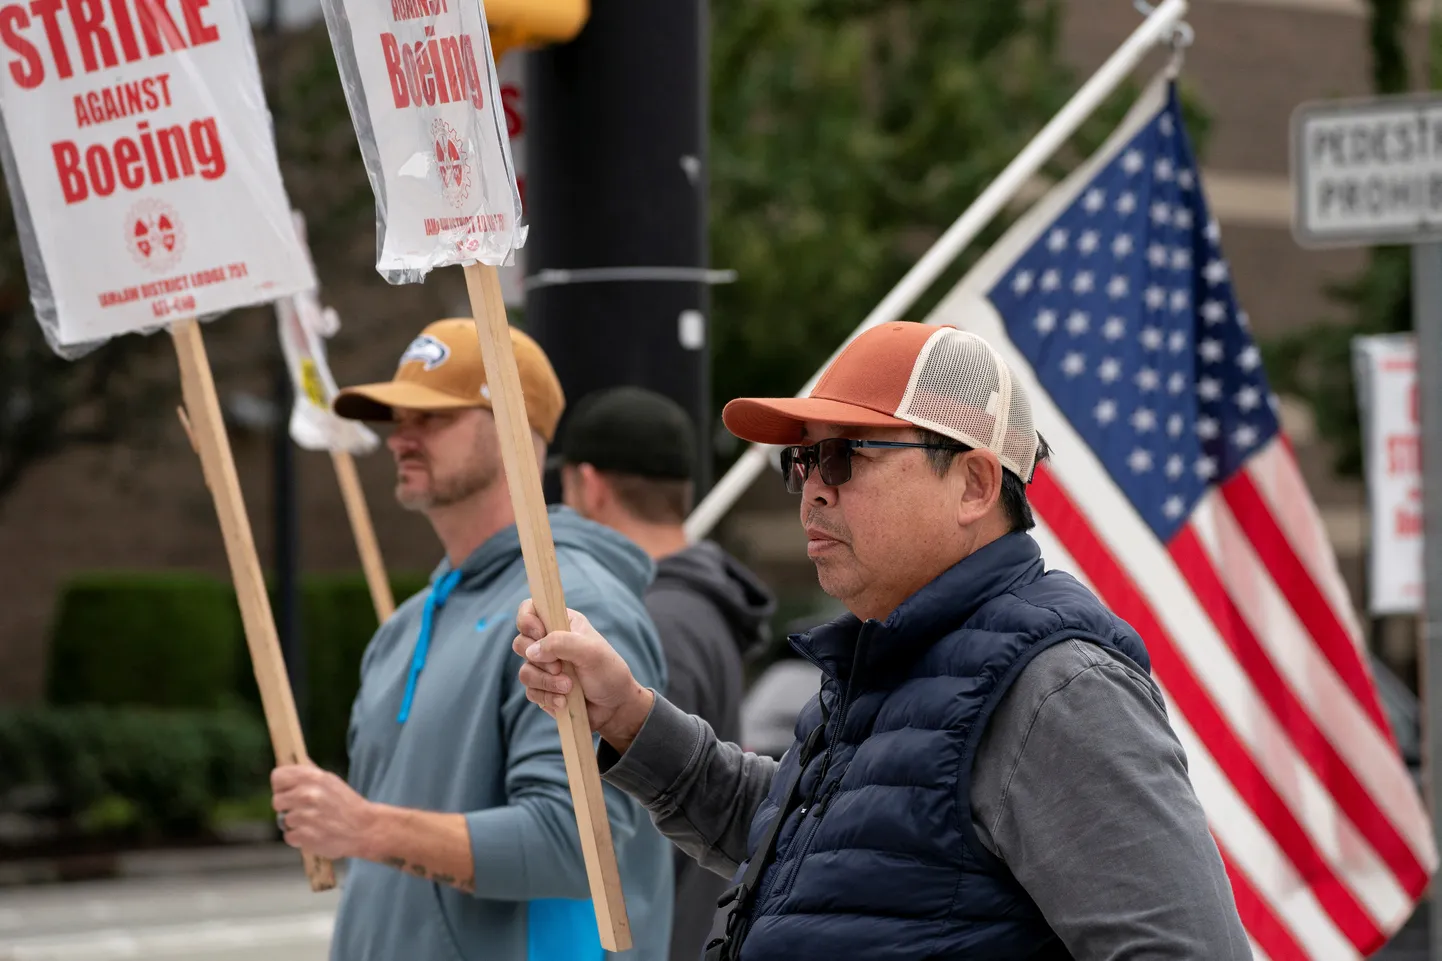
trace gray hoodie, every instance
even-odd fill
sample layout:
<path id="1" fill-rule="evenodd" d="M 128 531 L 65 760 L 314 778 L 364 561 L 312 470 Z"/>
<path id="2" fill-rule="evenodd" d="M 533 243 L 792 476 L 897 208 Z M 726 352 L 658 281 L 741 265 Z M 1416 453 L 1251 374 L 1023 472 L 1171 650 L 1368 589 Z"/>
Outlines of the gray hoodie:
<path id="1" fill-rule="evenodd" d="M 722 740 L 737 741 L 741 737 L 740 708 L 744 692 L 743 655 L 765 640 L 776 603 L 770 591 L 753 573 L 709 540 L 663 558 L 657 564 L 655 581 L 645 595 L 646 604 L 658 629 L 668 665 L 669 683 L 665 691 L 669 702 L 705 719 Z M 717 900 L 729 884 L 726 879 L 710 872 L 678 849 L 675 855 L 676 903 L 671 946 L 671 961 L 696 961 L 701 957 L 717 916 Z"/>
<path id="2" fill-rule="evenodd" d="M 527 701 L 517 676 L 521 660 L 512 652 L 516 610 L 529 591 L 515 526 L 497 533 L 471 555 L 454 576 L 449 562 L 440 564 L 428 589 L 408 600 L 376 634 L 365 653 L 349 732 L 350 782 L 363 796 L 378 803 L 466 815 L 476 873 L 474 895 L 367 861 L 353 860 L 346 875 L 331 948 L 332 961 L 594 961 L 602 957 L 556 721 Z M 584 613 L 625 658 L 641 683 L 665 689 L 667 674 L 660 644 L 641 600 L 654 572 L 647 556 L 624 538 L 559 506 L 549 516 L 568 607 Z M 660 961 L 667 956 L 673 893 L 671 848 L 636 802 L 609 785 L 604 789 L 635 948 L 618 957 L 636 961 Z M 427 599 L 454 582 L 446 602 L 435 611 L 429 649 L 403 724 L 398 721 Z"/>

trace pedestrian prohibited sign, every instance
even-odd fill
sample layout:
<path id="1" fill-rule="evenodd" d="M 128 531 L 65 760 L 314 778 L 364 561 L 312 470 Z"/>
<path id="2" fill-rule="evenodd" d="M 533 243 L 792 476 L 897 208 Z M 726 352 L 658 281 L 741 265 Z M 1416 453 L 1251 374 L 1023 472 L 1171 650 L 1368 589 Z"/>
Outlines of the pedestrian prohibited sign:
<path id="1" fill-rule="evenodd" d="M 1405 244 L 1442 239 L 1442 96 L 1395 96 L 1309 103 L 1297 107 L 1292 120 L 1293 235 L 1299 244 L 1309 247 Z"/>

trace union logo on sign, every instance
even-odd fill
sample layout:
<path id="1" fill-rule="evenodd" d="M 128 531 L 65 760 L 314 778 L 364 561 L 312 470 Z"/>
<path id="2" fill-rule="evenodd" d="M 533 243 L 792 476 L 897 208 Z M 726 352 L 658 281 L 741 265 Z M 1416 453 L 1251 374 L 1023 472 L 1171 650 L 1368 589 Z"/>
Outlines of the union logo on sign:
<path id="1" fill-rule="evenodd" d="M 184 250 L 186 237 L 183 225 L 176 211 L 166 202 L 151 199 L 139 202 L 130 209 L 124 221 L 126 242 L 132 256 L 142 267 L 158 272 L 169 270 L 179 262 Z"/>
<path id="2" fill-rule="evenodd" d="M 469 194 L 471 183 L 470 155 L 464 140 L 453 127 L 439 118 L 432 125 L 437 170 L 441 183 L 443 195 L 448 203 L 459 209 L 463 207 Z"/>

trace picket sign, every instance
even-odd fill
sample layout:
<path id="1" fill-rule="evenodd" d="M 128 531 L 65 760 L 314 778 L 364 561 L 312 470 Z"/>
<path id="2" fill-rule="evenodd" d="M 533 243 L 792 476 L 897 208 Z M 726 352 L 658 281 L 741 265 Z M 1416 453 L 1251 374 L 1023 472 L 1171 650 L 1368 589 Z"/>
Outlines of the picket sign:
<path id="1" fill-rule="evenodd" d="M 72 360 L 121 335 L 170 329 L 179 364 L 187 425 L 216 508 L 277 763 L 309 763 L 198 321 L 296 292 L 315 283 L 296 240 L 275 151 L 248 20 L 240 0 L 181 0 L 173 6 L 128 0 L 51 6 L 32 17 L 22 5 L 7 8 L 2 40 L 12 58 L 0 77 L 0 148 L 34 310 L 48 344 L 59 355 Z M 335 887 L 333 867 L 326 859 L 302 853 L 313 891 Z"/>
<path id="2" fill-rule="evenodd" d="M 325 339 L 336 335 L 341 324 L 335 311 L 321 305 L 317 286 L 275 302 L 278 332 L 293 386 L 294 402 L 288 426 L 292 440 L 303 449 L 328 452 L 331 457 L 378 621 L 384 624 L 395 611 L 395 603 L 355 464 L 353 455 L 369 453 L 379 446 L 379 437 L 359 422 L 343 419 L 334 413 L 333 406 L 338 389 L 326 356 Z M 298 242 L 308 258 L 309 252 L 304 219 L 298 210 L 293 215 Z"/>
<path id="3" fill-rule="evenodd" d="M 497 266 L 506 264 L 526 241 L 515 167 L 510 153 L 505 116 L 483 4 L 440 0 L 323 0 L 322 4 L 359 144 L 377 198 L 377 271 L 391 283 L 418 283 L 435 267 L 463 265 L 486 372 L 531 595 L 546 630 L 566 629 L 568 615 L 514 354 Z M 602 946 L 612 952 L 630 949 L 632 941 L 583 693 L 576 682 L 558 719 L 564 758 Z"/>

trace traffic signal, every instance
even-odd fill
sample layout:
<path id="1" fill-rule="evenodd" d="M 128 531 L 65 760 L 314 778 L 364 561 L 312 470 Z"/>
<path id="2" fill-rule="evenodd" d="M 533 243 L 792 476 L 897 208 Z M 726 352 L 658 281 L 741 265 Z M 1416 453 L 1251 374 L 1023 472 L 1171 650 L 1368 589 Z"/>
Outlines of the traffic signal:
<path id="1" fill-rule="evenodd" d="M 589 0 L 484 0 L 484 9 L 490 33 L 494 57 L 498 61 L 508 49 L 568 42 L 578 34 L 589 17 Z"/>

